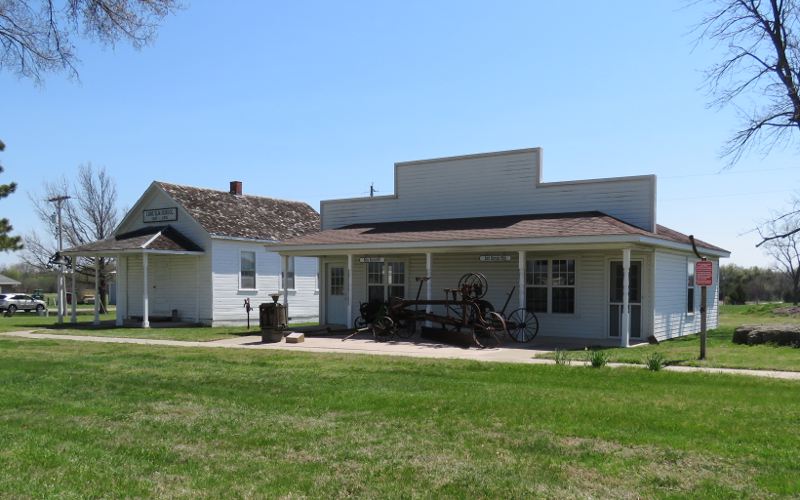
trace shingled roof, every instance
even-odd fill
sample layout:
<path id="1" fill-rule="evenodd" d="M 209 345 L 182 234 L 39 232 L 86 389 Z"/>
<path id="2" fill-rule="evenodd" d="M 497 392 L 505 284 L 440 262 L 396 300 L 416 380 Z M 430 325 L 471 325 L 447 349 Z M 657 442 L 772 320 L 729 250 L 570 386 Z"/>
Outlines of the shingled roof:
<path id="1" fill-rule="evenodd" d="M 353 224 L 336 229 L 326 230 L 282 242 L 282 246 L 375 244 L 380 243 L 427 242 L 465 240 L 569 237 L 592 236 L 643 236 L 681 243 L 690 244 L 688 236 L 660 225 L 655 233 L 644 230 L 601 212 L 592 211 L 564 213 L 497 216 L 428 220 L 420 220 Z M 699 240 L 695 240 L 699 247 L 724 252 L 728 251 Z"/>
<path id="2" fill-rule="evenodd" d="M 133 231 L 116 235 L 110 238 L 89 243 L 64 250 L 65 254 L 111 253 L 116 252 L 124 253 L 134 251 L 144 251 L 203 252 L 202 248 L 171 226 L 167 225 L 146 227 Z"/>
<path id="3" fill-rule="evenodd" d="M 304 202 L 290 201 L 258 196 L 230 194 L 230 192 L 159 182 L 155 183 L 175 200 L 212 236 L 277 241 L 298 237 L 319 231 L 320 227 L 320 217 L 316 210 Z"/>

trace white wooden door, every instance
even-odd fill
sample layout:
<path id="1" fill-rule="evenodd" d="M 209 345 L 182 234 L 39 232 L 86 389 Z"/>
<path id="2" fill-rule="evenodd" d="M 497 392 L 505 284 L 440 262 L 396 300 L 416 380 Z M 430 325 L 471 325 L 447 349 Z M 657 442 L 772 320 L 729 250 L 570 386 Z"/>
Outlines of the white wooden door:
<path id="1" fill-rule="evenodd" d="M 325 294 L 326 302 L 325 306 L 326 316 L 326 323 L 333 325 L 347 325 L 346 310 L 347 308 L 345 290 L 345 267 L 338 264 L 326 264 L 326 289 Z"/>
<path id="2" fill-rule="evenodd" d="M 150 314 L 154 316 L 167 316 L 171 315 L 171 298 L 168 290 L 170 282 L 170 270 L 169 263 L 166 257 L 160 256 L 151 256 L 149 265 L 150 271 L 150 291 L 149 302 Z"/>

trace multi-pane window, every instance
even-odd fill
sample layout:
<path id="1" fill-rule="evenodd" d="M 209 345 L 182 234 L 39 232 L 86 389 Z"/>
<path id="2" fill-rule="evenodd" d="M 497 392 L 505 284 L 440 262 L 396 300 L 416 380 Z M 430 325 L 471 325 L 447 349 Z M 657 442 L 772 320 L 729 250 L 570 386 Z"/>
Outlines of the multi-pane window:
<path id="1" fill-rule="evenodd" d="M 240 257 L 240 289 L 256 289 L 256 259 L 255 252 L 251 251 L 242 251 Z"/>
<path id="2" fill-rule="evenodd" d="M 552 313 L 574 313 L 575 307 L 575 260 L 552 260 Z"/>
<path id="3" fill-rule="evenodd" d="M 287 258 L 287 267 L 286 271 L 283 271 L 281 275 L 282 279 L 282 286 L 283 288 L 292 290 L 295 289 L 295 259 L 293 256 Z"/>
<path id="4" fill-rule="evenodd" d="M 330 270 L 330 279 L 329 281 L 330 295 L 335 295 L 339 296 L 344 295 L 344 268 L 340 267 L 331 267 Z"/>
<path id="5" fill-rule="evenodd" d="M 549 312 L 556 313 L 575 313 L 575 282 L 576 278 L 575 259 L 537 259 L 527 261 L 526 278 L 526 308 L 533 312 L 545 313 Z"/>
<path id="6" fill-rule="evenodd" d="M 369 302 L 385 302 L 393 297 L 404 297 L 406 280 L 405 263 L 401 262 L 369 262 L 367 265 L 367 294 Z"/>
<path id="7" fill-rule="evenodd" d="M 533 260 L 527 262 L 526 277 L 526 308 L 533 312 L 541 312 L 546 313 L 548 310 L 548 260 Z"/>
<path id="8" fill-rule="evenodd" d="M 694 313 L 695 309 L 695 278 L 694 273 L 695 271 L 694 262 L 687 260 L 687 313 Z"/>
<path id="9" fill-rule="evenodd" d="M 368 302 L 385 302 L 384 275 L 384 262 L 369 262 L 367 265 L 367 276 Z"/>

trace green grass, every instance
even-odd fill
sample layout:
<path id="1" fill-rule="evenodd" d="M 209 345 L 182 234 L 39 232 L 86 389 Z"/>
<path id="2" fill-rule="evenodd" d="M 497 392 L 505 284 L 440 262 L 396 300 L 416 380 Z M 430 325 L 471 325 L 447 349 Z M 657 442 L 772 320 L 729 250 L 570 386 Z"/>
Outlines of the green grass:
<path id="1" fill-rule="evenodd" d="M 755 497 L 800 495 L 800 401 L 797 383 L 748 377 L 652 372 L 639 369 L 604 369 L 318 354 L 278 351 L 207 350 L 13 339 L 0 339 L 0 491 L 7 497 L 374 497 L 646 497 Z"/>
<path id="2" fill-rule="evenodd" d="M 698 360 L 700 345 L 699 335 L 690 335 L 662 342 L 658 345 L 649 345 L 630 348 L 606 348 L 602 350 L 608 354 L 610 362 L 644 364 L 647 356 L 654 352 L 663 353 L 667 365 L 701 366 L 793 371 L 800 371 L 800 349 L 785 346 L 759 345 L 752 346 L 733 344 L 732 339 L 734 329 L 743 324 L 755 324 L 800 323 L 800 316 L 788 317 L 772 313 L 775 308 L 788 306 L 785 304 L 759 304 L 739 306 L 722 306 L 720 317 L 720 328 L 708 331 L 707 352 L 707 360 L 703 361 Z M 586 353 L 582 351 L 572 351 L 567 353 L 572 360 L 586 360 Z M 554 353 L 547 353 L 539 357 L 554 358 Z"/>
<path id="3" fill-rule="evenodd" d="M 115 317 L 114 313 L 101 315 L 101 319 L 104 323 L 99 326 L 93 326 L 93 312 L 79 312 L 77 326 L 70 323 L 68 314 L 63 325 L 57 325 L 57 316 L 52 314 L 48 317 L 42 317 L 28 313 L 18 313 L 9 318 L 0 316 L 0 333 L 5 332 L 28 330 L 42 333 L 72 335 L 116 337 L 187 341 L 207 341 L 218 340 L 245 335 L 258 335 L 258 318 L 253 322 L 249 331 L 244 326 L 224 327 L 207 327 L 199 326 L 187 327 L 151 328 L 147 329 L 137 328 L 116 327 L 112 323 Z M 299 323 L 291 325 L 296 327 L 312 325 L 315 323 Z"/>

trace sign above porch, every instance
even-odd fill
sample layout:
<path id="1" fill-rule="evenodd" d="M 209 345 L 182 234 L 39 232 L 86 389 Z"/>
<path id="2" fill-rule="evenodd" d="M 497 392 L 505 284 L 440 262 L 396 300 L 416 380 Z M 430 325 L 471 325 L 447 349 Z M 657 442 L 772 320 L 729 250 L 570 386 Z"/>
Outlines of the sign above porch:
<path id="1" fill-rule="evenodd" d="M 480 262 L 511 262 L 511 255 L 480 255 Z"/>
<path id="2" fill-rule="evenodd" d="M 385 257 L 362 257 L 358 259 L 360 263 L 381 263 L 385 261 Z"/>
<path id="3" fill-rule="evenodd" d="M 177 207 L 167 207 L 169 208 L 147 209 L 143 210 L 143 222 L 146 223 L 170 221 L 177 221 L 178 216 Z"/>

